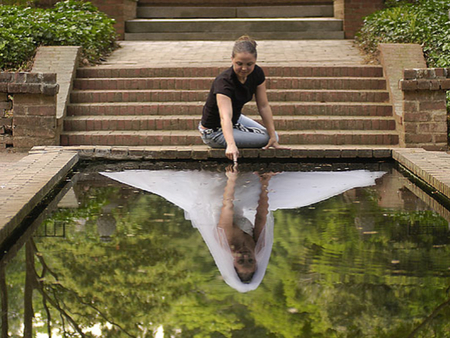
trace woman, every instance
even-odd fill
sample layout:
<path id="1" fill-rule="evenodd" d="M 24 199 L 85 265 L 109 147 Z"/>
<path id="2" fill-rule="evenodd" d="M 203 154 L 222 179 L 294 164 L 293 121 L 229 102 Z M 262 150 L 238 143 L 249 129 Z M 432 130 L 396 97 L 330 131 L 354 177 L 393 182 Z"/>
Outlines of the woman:
<path id="1" fill-rule="evenodd" d="M 235 198 L 236 182 L 238 178 L 238 172 L 232 168 L 228 168 L 226 173 L 227 181 L 224 191 L 221 211 L 218 224 L 218 228 L 222 230 L 226 238 L 225 246 L 229 248 L 233 258 L 233 266 L 241 282 L 248 284 L 252 281 L 254 275 L 257 270 L 257 253 L 262 252 L 267 243 L 260 242 L 261 234 L 265 234 L 265 227 L 268 221 L 269 207 L 268 192 L 267 188 L 269 184 L 270 178 L 276 173 L 257 174 L 261 185 L 259 199 L 256 209 L 256 214 L 253 218 L 253 222 L 244 215 L 244 209 L 238 205 L 241 204 Z M 273 222 L 270 222 L 270 228 L 273 228 Z M 245 181 L 250 183 L 252 179 Z M 269 257 L 267 257 L 266 266 Z M 254 185 L 255 189 L 258 186 Z"/>
<path id="2" fill-rule="evenodd" d="M 199 128 L 204 143 L 214 148 L 226 148 L 225 156 L 236 163 L 239 156 L 238 148 L 243 147 L 260 148 L 266 149 L 270 147 L 277 148 L 282 148 L 278 142 L 278 137 L 275 131 L 272 113 L 267 97 L 265 76 L 263 71 L 256 63 L 257 55 L 256 42 L 246 35 L 236 40 L 232 53 L 232 67 L 221 73 L 214 81 L 203 109 L 202 119 Z M 265 127 L 245 116 L 241 112 L 244 105 L 252 99 L 255 94 L 258 110 Z"/>

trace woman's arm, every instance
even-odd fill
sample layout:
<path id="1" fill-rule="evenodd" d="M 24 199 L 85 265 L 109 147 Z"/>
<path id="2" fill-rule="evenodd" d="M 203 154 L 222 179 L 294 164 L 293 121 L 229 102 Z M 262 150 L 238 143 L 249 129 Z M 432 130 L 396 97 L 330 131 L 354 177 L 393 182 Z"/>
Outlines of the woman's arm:
<path id="1" fill-rule="evenodd" d="M 227 182 L 224 191 L 221 212 L 219 219 L 218 227 L 224 229 L 227 239 L 230 243 L 230 240 L 233 236 L 233 229 L 234 205 L 233 203 L 234 199 L 235 187 L 238 173 L 230 167 L 226 174 L 227 178 Z"/>
<path id="2" fill-rule="evenodd" d="M 256 98 L 256 101 L 259 113 L 262 118 L 264 127 L 267 129 L 270 138 L 268 144 L 263 148 L 266 149 L 273 147 L 274 148 L 287 149 L 280 146 L 277 140 L 274 124 L 272 111 L 267 97 L 266 82 L 265 80 L 261 85 L 258 86 L 255 94 Z"/>
<path id="3" fill-rule="evenodd" d="M 255 244 L 258 240 L 265 226 L 267 221 L 267 217 L 269 210 L 268 187 L 271 177 L 275 174 L 269 173 L 260 175 L 261 191 L 256 212 L 255 221 L 254 236 Z"/>
<path id="4" fill-rule="evenodd" d="M 221 125 L 223 133 L 227 146 L 225 153 L 227 158 L 236 162 L 239 156 L 239 152 L 234 140 L 233 131 L 233 126 L 232 121 L 233 111 L 231 98 L 225 95 L 221 94 L 217 94 L 216 97 L 221 121 Z"/>

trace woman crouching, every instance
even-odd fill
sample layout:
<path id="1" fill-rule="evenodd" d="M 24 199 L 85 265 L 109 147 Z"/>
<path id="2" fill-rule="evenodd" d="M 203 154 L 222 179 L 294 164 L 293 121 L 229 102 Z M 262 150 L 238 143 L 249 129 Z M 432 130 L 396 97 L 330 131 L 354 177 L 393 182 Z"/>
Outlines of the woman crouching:
<path id="1" fill-rule="evenodd" d="M 278 142 L 278 136 L 275 131 L 272 112 L 267 97 L 265 75 L 262 69 L 256 65 L 257 55 L 256 42 L 247 36 L 242 36 L 235 43 L 232 53 L 232 67 L 221 73 L 214 81 L 203 109 L 202 119 L 199 128 L 203 142 L 213 148 L 226 148 L 225 153 L 227 158 L 236 162 L 239 156 L 239 148 L 282 148 Z M 241 114 L 243 106 L 252 99 L 254 94 L 255 96 L 258 110 L 263 122 L 264 126 Z"/>

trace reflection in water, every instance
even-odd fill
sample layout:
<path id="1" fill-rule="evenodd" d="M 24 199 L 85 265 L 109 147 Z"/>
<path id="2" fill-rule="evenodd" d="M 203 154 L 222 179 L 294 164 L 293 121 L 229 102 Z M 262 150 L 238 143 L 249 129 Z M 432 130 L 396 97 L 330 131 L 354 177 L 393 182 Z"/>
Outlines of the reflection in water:
<path id="1" fill-rule="evenodd" d="M 204 171 L 148 170 L 131 170 L 119 172 L 101 172 L 106 176 L 122 183 L 159 195 L 184 210 L 186 220 L 190 220 L 194 228 L 199 230 L 211 253 L 226 283 L 240 292 L 255 290 L 261 283 L 267 268 L 273 244 L 273 211 L 280 209 L 295 209 L 319 202 L 354 188 L 374 185 L 376 180 L 386 172 L 372 172 L 363 170 L 340 172 L 285 172 L 260 174 L 256 172 L 238 173 L 230 169 L 225 173 Z"/>
<path id="2" fill-rule="evenodd" d="M 148 171 L 143 182 L 138 176 L 146 171 L 134 171 L 132 178 L 136 185 L 123 184 L 98 173 L 119 174 L 117 164 L 90 166 L 71 180 L 56 199 L 0 261 L 1 335 L 10 338 L 100 337 L 104 338 L 145 337 L 191 337 L 362 338 L 447 337 L 450 329 L 450 303 L 448 294 L 450 271 L 450 212 L 385 162 L 361 165 L 338 164 L 332 166 L 313 164 L 307 167 L 248 165 L 248 172 L 186 171 L 165 170 L 161 172 Z M 232 254 L 241 243 L 232 243 L 235 237 L 247 239 L 244 245 L 255 250 L 256 270 L 249 284 L 242 282 L 235 271 L 235 264 L 239 264 Z M 289 170 L 347 170 L 352 169 L 368 169 L 385 174 L 360 171 L 344 172 L 289 172 Z M 233 284 L 242 291 L 251 286 L 257 286 L 257 273 L 264 279 L 253 292 L 240 293 L 226 284 Z M 123 165 L 152 169 L 174 164 L 133 164 Z M 268 259 L 256 257 L 264 249 Z M 254 172 L 255 168 L 271 174 Z"/>

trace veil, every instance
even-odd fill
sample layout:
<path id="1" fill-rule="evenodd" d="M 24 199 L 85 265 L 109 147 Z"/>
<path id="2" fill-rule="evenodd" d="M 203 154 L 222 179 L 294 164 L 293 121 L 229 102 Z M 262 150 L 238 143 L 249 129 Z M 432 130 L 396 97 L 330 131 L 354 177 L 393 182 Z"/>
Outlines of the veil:
<path id="1" fill-rule="evenodd" d="M 128 170 L 119 172 L 101 172 L 100 174 L 122 183 L 159 195 L 184 210 L 186 220 L 190 220 L 192 225 L 199 230 L 225 282 L 239 292 L 248 292 L 256 289 L 262 281 L 266 271 L 271 254 L 274 237 L 274 222 L 273 211 L 280 209 L 292 209 L 307 206 L 322 201 L 356 187 L 364 187 L 374 185 L 377 178 L 383 176 L 386 172 L 372 172 L 365 170 L 334 172 L 282 172 L 275 175 L 270 179 L 268 188 L 269 209 L 265 226 L 256 244 L 255 253 L 257 268 L 250 283 L 244 283 L 240 280 L 234 267 L 232 254 L 223 229 L 217 226 L 219 220 L 222 204 L 222 199 L 227 180 L 225 173 L 194 170 L 190 171 L 170 170 Z M 236 186 L 234 204 L 249 221 L 254 220 L 261 190 L 261 185 L 257 174 L 249 172 L 239 174 Z"/>

